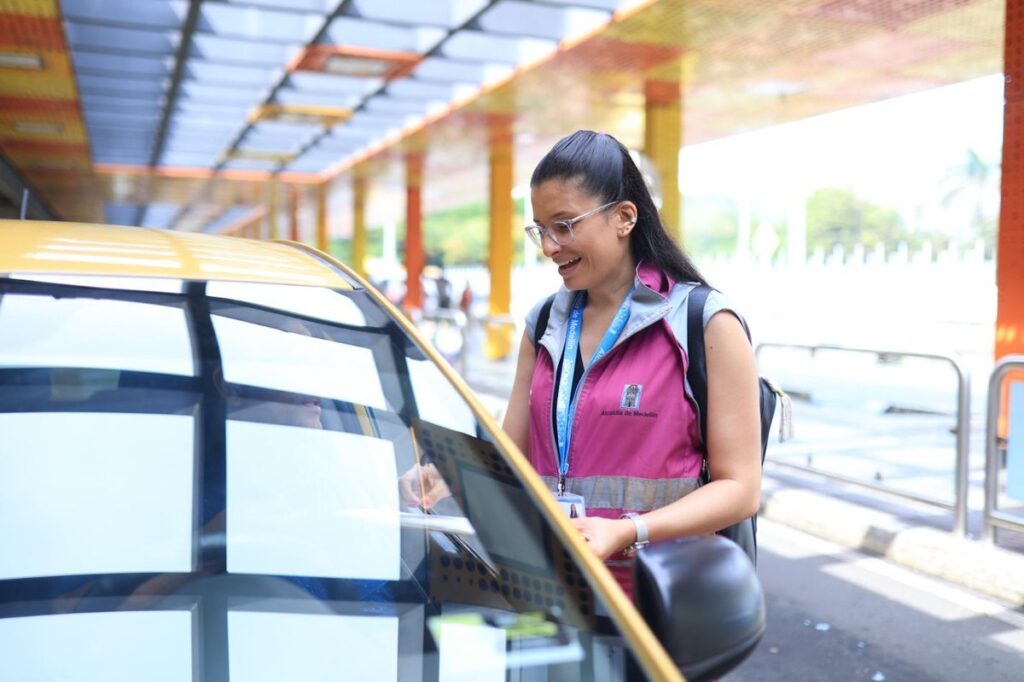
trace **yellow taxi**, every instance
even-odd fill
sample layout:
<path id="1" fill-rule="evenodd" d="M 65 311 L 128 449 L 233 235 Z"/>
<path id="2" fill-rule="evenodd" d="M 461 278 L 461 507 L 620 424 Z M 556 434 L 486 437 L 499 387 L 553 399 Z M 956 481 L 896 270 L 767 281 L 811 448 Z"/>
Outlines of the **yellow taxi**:
<path id="1" fill-rule="evenodd" d="M 764 597 L 744 553 L 721 538 L 700 538 L 648 547 L 640 553 L 636 573 L 637 606 L 630 602 L 575 532 L 537 476 L 455 373 L 386 299 L 340 262 L 303 245 L 134 228 L 0 220 L 0 680 L 593 680 L 714 678 L 734 667 L 753 649 L 764 630 Z M 437 469 L 450 495 L 426 510 L 402 496 L 425 466 Z"/>

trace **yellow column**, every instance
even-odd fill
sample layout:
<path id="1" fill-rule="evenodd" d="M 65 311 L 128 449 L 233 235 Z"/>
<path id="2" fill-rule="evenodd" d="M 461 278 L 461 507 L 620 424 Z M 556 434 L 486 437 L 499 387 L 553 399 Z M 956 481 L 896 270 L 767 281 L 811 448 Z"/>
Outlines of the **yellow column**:
<path id="1" fill-rule="evenodd" d="M 316 243 L 317 248 L 325 253 L 329 252 L 328 215 L 328 183 L 325 182 L 317 186 L 316 190 L 317 210 L 317 220 Z"/>
<path id="2" fill-rule="evenodd" d="M 367 276 L 365 265 L 367 246 L 367 239 L 365 217 L 366 179 L 357 170 L 353 175 L 353 225 L 352 248 L 352 268 L 363 277 Z"/>
<path id="3" fill-rule="evenodd" d="M 645 122 L 644 153 L 654 164 L 660 179 L 662 198 L 661 216 L 666 229 L 682 242 L 681 197 L 679 190 L 679 154 L 682 144 L 682 110 L 681 83 L 677 81 L 652 81 L 645 82 Z"/>
<path id="4" fill-rule="evenodd" d="M 268 184 L 269 196 L 269 204 L 268 208 L 269 216 L 269 240 L 276 240 L 280 238 L 278 213 L 278 200 L 279 188 L 277 179 L 275 175 Z"/>
<path id="5" fill-rule="evenodd" d="M 489 319 L 485 326 L 484 355 L 490 359 L 503 359 L 511 355 L 515 322 L 510 318 L 511 270 L 513 250 L 513 225 L 514 213 L 512 196 L 513 182 L 513 145 L 510 127 L 507 122 L 502 122 L 492 134 L 490 144 L 490 181 L 489 186 L 490 232 L 489 264 L 490 280 Z"/>
<path id="6" fill-rule="evenodd" d="M 293 185 L 289 187 L 289 239 L 296 242 L 300 241 L 299 216 L 299 191 L 297 187 Z"/>

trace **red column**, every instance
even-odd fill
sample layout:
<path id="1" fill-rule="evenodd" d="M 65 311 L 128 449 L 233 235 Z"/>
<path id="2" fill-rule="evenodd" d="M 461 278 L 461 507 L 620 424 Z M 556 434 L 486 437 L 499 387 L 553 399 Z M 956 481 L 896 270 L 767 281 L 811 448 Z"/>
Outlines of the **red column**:
<path id="1" fill-rule="evenodd" d="M 997 302 L 997 313 L 995 341 L 995 360 L 1007 355 L 1024 353 L 1024 51 L 1024 4 L 1007 1 L 1004 52 L 1005 88 L 1003 153 L 1002 162 L 1001 206 L 996 256 Z M 1000 420 L 1000 432 L 1004 434 L 1008 381 L 1004 388 L 1002 416 Z M 1024 377 L 1014 375 L 1007 379 L 1021 381 Z"/>
<path id="2" fill-rule="evenodd" d="M 418 153 L 406 154 L 406 253 L 407 289 L 404 305 L 406 310 L 420 310 L 423 304 L 423 293 L 420 278 L 425 262 L 425 258 L 422 225 L 422 194 L 421 189 L 423 165 L 423 155 Z"/>

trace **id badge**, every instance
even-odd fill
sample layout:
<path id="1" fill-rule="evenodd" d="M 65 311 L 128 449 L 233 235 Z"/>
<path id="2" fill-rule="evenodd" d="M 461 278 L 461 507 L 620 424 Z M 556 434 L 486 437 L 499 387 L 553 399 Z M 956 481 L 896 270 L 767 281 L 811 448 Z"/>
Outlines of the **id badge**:
<path id="1" fill-rule="evenodd" d="M 583 496 L 571 493 L 555 494 L 556 500 L 565 514 L 571 518 L 581 518 L 586 517 L 585 500 Z"/>

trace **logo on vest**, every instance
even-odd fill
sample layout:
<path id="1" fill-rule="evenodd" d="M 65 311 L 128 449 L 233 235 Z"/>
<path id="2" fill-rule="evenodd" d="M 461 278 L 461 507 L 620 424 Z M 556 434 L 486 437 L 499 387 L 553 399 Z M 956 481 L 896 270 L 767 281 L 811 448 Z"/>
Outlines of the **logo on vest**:
<path id="1" fill-rule="evenodd" d="M 640 384 L 626 384 L 623 389 L 620 405 L 620 409 L 633 410 L 638 410 L 640 406 L 640 401 L 643 388 Z"/>

